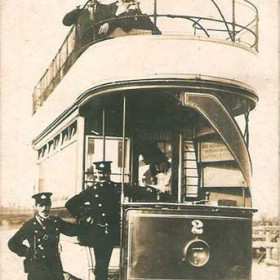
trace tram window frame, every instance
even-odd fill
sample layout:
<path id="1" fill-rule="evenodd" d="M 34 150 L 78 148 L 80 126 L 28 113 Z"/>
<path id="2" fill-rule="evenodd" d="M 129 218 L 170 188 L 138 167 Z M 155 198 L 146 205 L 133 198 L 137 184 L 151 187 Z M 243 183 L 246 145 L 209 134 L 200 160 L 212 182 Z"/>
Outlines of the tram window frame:
<path id="1" fill-rule="evenodd" d="M 87 176 L 93 174 L 92 163 L 96 161 L 100 161 L 104 160 L 103 157 L 103 150 L 97 158 L 88 160 L 89 140 L 94 140 L 93 144 L 95 147 L 96 143 L 95 140 L 99 140 L 103 142 L 103 136 L 89 135 L 85 135 L 85 143 L 84 162 L 83 181 L 85 185 L 89 180 L 87 180 Z M 122 157 L 122 152 L 118 150 L 117 155 L 117 161 L 112 161 L 112 170 L 111 177 L 112 181 L 121 183 L 122 179 L 122 170 L 123 166 L 119 166 L 120 162 L 122 165 L 122 160 L 119 160 L 119 156 Z M 130 172 L 130 148 L 131 142 L 130 138 L 125 138 L 126 145 L 125 160 L 125 171 L 124 182 L 129 184 L 131 175 Z M 118 141 L 117 145 L 118 149 L 123 146 L 118 143 L 122 143 L 123 139 L 122 137 L 110 136 L 105 136 L 105 160 L 111 161 L 110 157 L 113 153 L 107 153 L 106 151 L 107 141 Z M 115 162 L 117 162 L 117 168 L 119 168 L 119 172 L 115 172 L 116 166 Z M 94 147 L 93 152 L 101 150 Z M 94 182 L 94 177 L 93 180 Z"/>
<path id="2" fill-rule="evenodd" d="M 243 175 L 232 155 L 229 150 L 225 144 L 221 139 L 210 139 L 204 140 L 199 141 L 198 150 L 199 148 L 199 157 L 198 162 L 200 166 L 201 178 L 201 186 L 204 188 L 225 188 L 238 187 L 243 188 L 245 179 Z M 222 171 L 226 170 L 228 171 L 228 175 L 224 175 L 225 178 L 231 178 L 227 183 L 213 184 L 205 182 L 206 176 L 205 172 L 211 169 L 216 169 L 215 173 L 219 173 L 219 176 L 215 176 L 207 175 L 213 178 L 217 178 L 217 182 L 219 181 L 221 182 L 223 178 L 221 176 Z M 207 151 L 203 150 L 203 145 L 205 145 L 209 150 L 207 156 Z M 231 170 L 236 173 L 229 175 L 230 171 Z M 235 182 L 240 182 L 238 183 L 234 183 L 233 178 L 237 178 Z"/>

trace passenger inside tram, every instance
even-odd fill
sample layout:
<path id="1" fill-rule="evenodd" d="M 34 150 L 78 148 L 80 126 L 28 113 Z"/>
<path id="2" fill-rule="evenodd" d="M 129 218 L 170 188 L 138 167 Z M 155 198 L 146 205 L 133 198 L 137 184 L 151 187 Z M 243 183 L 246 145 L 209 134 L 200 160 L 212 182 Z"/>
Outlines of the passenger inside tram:
<path id="1" fill-rule="evenodd" d="M 163 201 L 171 199 L 171 159 L 168 157 L 168 153 L 166 154 L 160 149 L 159 144 L 153 141 L 145 141 L 141 143 L 139 162 L 139 186 L 150 187 L 156 189 L 159 194 L 158 200 Z"/>

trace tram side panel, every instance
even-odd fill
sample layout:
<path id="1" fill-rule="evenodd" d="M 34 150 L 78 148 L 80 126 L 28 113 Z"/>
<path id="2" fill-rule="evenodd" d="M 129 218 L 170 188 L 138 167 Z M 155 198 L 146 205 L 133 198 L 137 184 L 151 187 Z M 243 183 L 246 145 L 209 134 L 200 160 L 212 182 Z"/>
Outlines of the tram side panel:
<path id="1" fill-rule="evenodd" d="M 77 192 L 77 180 L 80 157 L 78 153 L 79 143 L 77 135 L 77 123 L 75 120 L 72 124 L 62 130 L 57 130 L 59 132 L 46 135 L 40 142 L 36 143 L 35 150 L 37 150 L 38 155 L 37 164 L 37 191 L 49 191 L 54 193 L 53 206 L 54 208 L 63 207 L 65 202 L 74 194 Z"/>
<path id="2" fill-rule="evenodd" d="M 125 255 L 127 265 L 125 271 L 125 279 L 250 279 L 251 267 L 251 218 L 238 216 L 226 216 L 214 214 L 200 214 L 175 210 L 157 210 L 131 210 L 127 211 L 126 220 L 126 238 L 127 246 Z"/>

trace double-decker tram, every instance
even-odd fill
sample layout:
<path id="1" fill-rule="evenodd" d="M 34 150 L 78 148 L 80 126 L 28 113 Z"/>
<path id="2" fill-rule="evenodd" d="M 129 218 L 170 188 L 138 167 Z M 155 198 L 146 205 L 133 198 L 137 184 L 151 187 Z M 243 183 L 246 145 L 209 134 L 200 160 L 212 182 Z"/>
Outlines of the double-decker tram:
<path id="1" fill-rule="evenodd" d="M 88 1 L 70 20 L 71 30 L 48 69 L 35 88 L 33 114 L 35 131 L 33 145 L 38 154 L 36 188 L 41 191 L 46 190 L 54 192 L 54 208 L 62 214 L 61 210 L 68 199 L 87 187 L 87 183 L 92 180 L 92 162 L 105 160 L 112 161 L 112 181 L 122 183 L 121 204 L 121 235 L 120 246 L 114 250 L 120 254 L 116 275 L 121 279 L 251 279 L 252 227 L 253 211 L 250 192 L 251 182 L 251 164 L 248 150 L 249 138 L 248 121 L 250 112 L 255 106 L 258 99 L 253 78 L 257 60 L 258 16 L 256 7 L 247 0 L 188 1 L 177 0 L 170 3 L 163 0 L 147 1 L 141 0 L 139 12 L 100 20 L 89 24 L 87 20 L 89 4 L 99 5 L 99 1 Z M 119 23 L 105 36 L 99 37 L 96 31 L 105 22 L 121 22 L 128 19 L 131 27 L 127 30 Z M 145 195 L 136 199 L 124 197 L 124 185 L 132 189 L 142 187 Z M 94 259 L 89 262 L 94 266 Z"/>

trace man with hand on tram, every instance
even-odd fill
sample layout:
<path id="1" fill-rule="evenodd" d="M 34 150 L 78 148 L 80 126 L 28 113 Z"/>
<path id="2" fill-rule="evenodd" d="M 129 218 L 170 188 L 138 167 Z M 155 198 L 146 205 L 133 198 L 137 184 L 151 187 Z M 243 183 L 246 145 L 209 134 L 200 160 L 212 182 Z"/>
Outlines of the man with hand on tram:
<path id="1" fill-rule="evenodd" d="M 80 237 L 81 245 L 89 246 L 94 248 L 95 262 L 95 268 L 94 272 L 96 280 L 107 280 L 108 276 L 108 269 L 112 253 L 114 246 L 119 244 L 120 236 L 120 208 L 121 184 L 112 182 L 110 178 L 111 174 L 111 161 L 101 161 L 93 163 L 94 167 L 95 182 L 87 188 L 67 201 L 65 205 L 69 212 L 75 216 L 80 224 L 86 225 L 87 228 Z M 151 194 L 145 188 L 137 187 L 130 188 L 125 185 L 125 195 L 132 197 L 143 197 Z"/>
<path id="2" fill-rule="evenodd" d="M 35 217 L 25 223 L 8 242 L 8 246 L 11 251 L 22 257 L 25 257 L 24 264 L 24 269 L 27 274 L 28 272 L 28 280 L 64 280 L 63 271 L 60 256 L 60 246 L 59 241 L 60 233 L 70 236 L 76 236 L 82 232 L 82 230 L 80 226 L 63 221 L 61 218 L 50 215 L 51 203 L 51 198 L 52 193 L 48 192 L 41 192 L 32 196 L 35 200 L 35 207 L 36 213 Z M 24 245 L 27 240 L 28 246 Z"/>
<path id="3" fill-rule="evenodd" d="M 119 243 L 120 213 L 120 184 L 115 183 L 110 180 L 111 170 L 111 161 L 101 161 L 93 163 L 95 166 L 94 170 L 95 180 L 94 184 L 68 200 L 65 206 L 71 214 L 75 216 L 80 224 L 87 225 L 87 229 L 80 237 L 81 244 L 94 248 L 95 262 L 95 270 L 94 272 L 96 280 L 107 280 L 108 274 L 108 268 L 112 252 L 115 245 Z"/>

